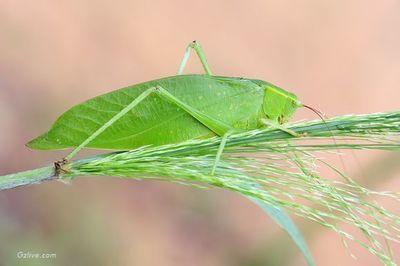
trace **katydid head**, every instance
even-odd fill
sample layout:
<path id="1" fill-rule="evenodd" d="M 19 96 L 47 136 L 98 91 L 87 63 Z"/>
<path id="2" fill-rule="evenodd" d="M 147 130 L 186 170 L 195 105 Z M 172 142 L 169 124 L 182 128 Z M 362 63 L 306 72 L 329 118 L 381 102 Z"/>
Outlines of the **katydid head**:
<path id="1" fill-rule="evenodd" d="M 263 111 L 266 118 L 275 122 L 282 124 L 286 123 L 292 116 L 298 108 L 304 106 L 298 99 L 296 95 L 266 82 L 262 85 L 264 88 Z"/>
<path id="2" fill-rule="evenodd" d="M 254 80 L 255 84 L 256 83 L 264 88 L 263 111 L 266 118 L 273 121 L 283 124 L 287 122 L 291 118 L 298 108 L 304 107 L 310 110 L 316 114 L 324 121 L 325 116 L 326 115 L 319 110 L 315 108 L 301 103 L 298 99 L 296 95 L 264 81 L 258 80 Z"/>

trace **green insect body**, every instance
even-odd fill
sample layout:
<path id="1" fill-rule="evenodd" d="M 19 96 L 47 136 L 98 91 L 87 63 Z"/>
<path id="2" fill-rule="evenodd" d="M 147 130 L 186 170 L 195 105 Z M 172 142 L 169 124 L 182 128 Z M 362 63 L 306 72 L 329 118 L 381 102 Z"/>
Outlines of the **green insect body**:
<path id="1" fill-rule="evenodd" d="M 295 136 L 301 135 L 284 127 L 284 123 L 288 121 L 299 107 L 306 107 L 321 115 L 316 110 L 301 103 L 295 95 L 265 81 L 242 78 L 213 76 L 199 44 L 194 41 L 188 45 L 178 71 L 177 75 L 123 88 L 91 99 L 73 107 L 58 118 L 48 132 L 36 138 L 26 145 L 31 148 L 44 150 L 74 148 L 65 158 L 54 163 L 55 174 L 60 178 L 69 171 L 69 162 L 83 147 L 117 150 L 126 150 L 148 145 L 159 145 L 176 143 L 193 139 L 203 139 L 215 136 L 222 136 L 210 174 L 214 175 L 218 169 L 218 164 L 229 135 L 236 131 L 250 130 L 265 127 L 273 127 Z M 248 196 L 251 200 L 255 202 L 283 228 L 289 233 L 306 258 L 308 265 L 315 265 L 305 242 L 298 230 L 284 211 Z M 182 75 L 184 69 L 192 49 L 196 51 L 206 73 L 205 75 Z"/>
<path id="2" fill-rule="evenodd" d="M 272 126 L 293 135 L 298 134 L 282 126 L 302 104 L 295 95 L 265 81 L 252 79 L 229 77 L 213 76 L 202 51 L 198 43 L 192 42 L 187 48 L 178 71 L 178 75 L 147 82 L 120 89 L 94 98 L 73 107 L 58 118 L 49 131 L 29 142 L 27 146 L 34 149 L 48 150 L 70 148 L 75 148 L 64 160 L 56 162 L 56 165 L 63 165 L 85 147 L 102 149 L 121 150 L 132 149 L 146 145 L 159 145 L 176 143 L 192 139 L 202 139 L 214 136 L 223 136 L 212 171 L 214 173 L 229 134 L 236 131 L 256 129 L 268 126 Z M 206 73 L 205 75 L 181 75 L 187 62 L 191 49 L 196 51 Z"/>
<path id="3" fill-rule="evenodd" d="M 295 95 L 266 82 L 259 80 L 201 75 L 178 75 L 127 87 L 96 97 L 75 106 L 63 114 L 55 123 L 49 131 L 28 143 L 28 147 L 35 149 L 58 149 L 75 147 L 90 136 L 94 131 L 109 120 L 134 99 L 150 87 L 161 86 L 179 99 L 203 113 L 220 121 L 238 130 L 247 130 L 265 127 L 260 119 L 268 119 L 272 122 L 282 124 L 290 118 L 297 108 L 302 106 Z M 124 150 L 136 148 L 145 145 L 158 145 L 181 142 L 185 140 L 207 138 L 218 134 L 179 107 L 155 94 L 145 99 L 133 109 L 109 127 L 86 146 L 92 148 Z"/>

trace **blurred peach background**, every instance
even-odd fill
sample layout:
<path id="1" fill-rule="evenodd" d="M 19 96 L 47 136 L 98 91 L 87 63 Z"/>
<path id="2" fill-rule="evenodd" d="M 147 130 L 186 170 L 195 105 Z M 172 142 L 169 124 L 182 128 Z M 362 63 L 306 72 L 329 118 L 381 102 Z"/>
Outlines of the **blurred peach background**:
<path id="1" fill-rule="evenodd" d="M 181 1 L 92 1 L 62 0 L 0 1 L 0 175 L 46 165 L 67 153 L 31 151 L 23 146 L 26 142 L 46 130 L 63 111 L 84 100 L 120 87 L 175 74 L 186 45 L 195 38 L 201 42 L 213 71 L 219 75 L 252 77 L 266 80 L 296 93 L 303 102 L 318 107 L 330 116 L 355 113 L 399 110 L 400 67 L 400 2 L 393 0 L 372 1 L 358 0 L 322 1 L 318 0 L 276 1 Z M 0 265 L 275 265 L 305 265 L 304 260 L 286 234 L 254 205 L 240 195 L 220 190 L 205 191 L 173 184 L 151 181 L 136 181 L 103 177 L 75 179 L 70 185 L 54 182 L 0 192 Z M 359 257 L 356 261 L 348 255 L 336 234 L 302 219 L 296 219 L 306 237 L 318 265 L 380 265 L 379 261 L 368 253 L 351 244 L 351 250 Z M 348 172 L 362 183 L 378 190 L 400 191 L 400 176 L 399 153 L 357 153 L 361 167 L 355 167 L 349 158 Z M 18 251 L 57 253 L 57 259 L 15 259 Z M 202 72 L 199 62 L 192 56 L 186 72 Z M 316 118 L 311 112 L 300 111 L 297 118 Z M 399 246 L 395 246 L 395 255 L 400 262 Z"/>

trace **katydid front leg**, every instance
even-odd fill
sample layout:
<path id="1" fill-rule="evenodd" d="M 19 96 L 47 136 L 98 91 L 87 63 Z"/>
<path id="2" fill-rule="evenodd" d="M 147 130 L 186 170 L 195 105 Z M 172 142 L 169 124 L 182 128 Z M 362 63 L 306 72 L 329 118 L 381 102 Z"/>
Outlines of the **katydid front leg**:
<path id="1" fill-rule="evenodd" d="M 305 133 L 298 133 L 290 129 L 286 128 L 285 127 L 270 120 L 266 119 L 261 119 L 261 121 L 264 125 L 269 126 L 276 129 L 280 130 L 289 134 L 295 137 L 301 137 L 305 135 Z"/>

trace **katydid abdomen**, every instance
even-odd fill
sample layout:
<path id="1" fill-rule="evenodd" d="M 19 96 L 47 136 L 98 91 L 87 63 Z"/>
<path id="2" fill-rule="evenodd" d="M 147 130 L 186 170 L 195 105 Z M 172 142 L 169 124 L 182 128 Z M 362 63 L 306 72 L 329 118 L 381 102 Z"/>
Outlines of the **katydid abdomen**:
<path id="1" fill-rule="evenodd" d="M 34 149 L 59 149 L 76 147 L 137 97 L 150 88 L 160 86 L 181 101 L 207 115 L 225 123 L 234 129 L 241 130 L 248 130 L 263 127 L 260 119 L 266 119 L 281 124 L 287 121 L 298 107 L 302 106 L 295 95 L 263 81 L 240 78 L 221 77 L 206 75 L 179 75 L 147 82 L 120 89 L 91 99 L 75 106 L 66 112 L 57 120 L 49 131 L 28 143 L 27 146 Z M 86 147 L 103 149 L 124 150 L 136 148 L 145 145 L 158 145 L 181 142 L 185 140 L 207 138 L 218 134 L 183 109 L 161 97 L 156 93 L 150 95 L 94 139 Z"/>

